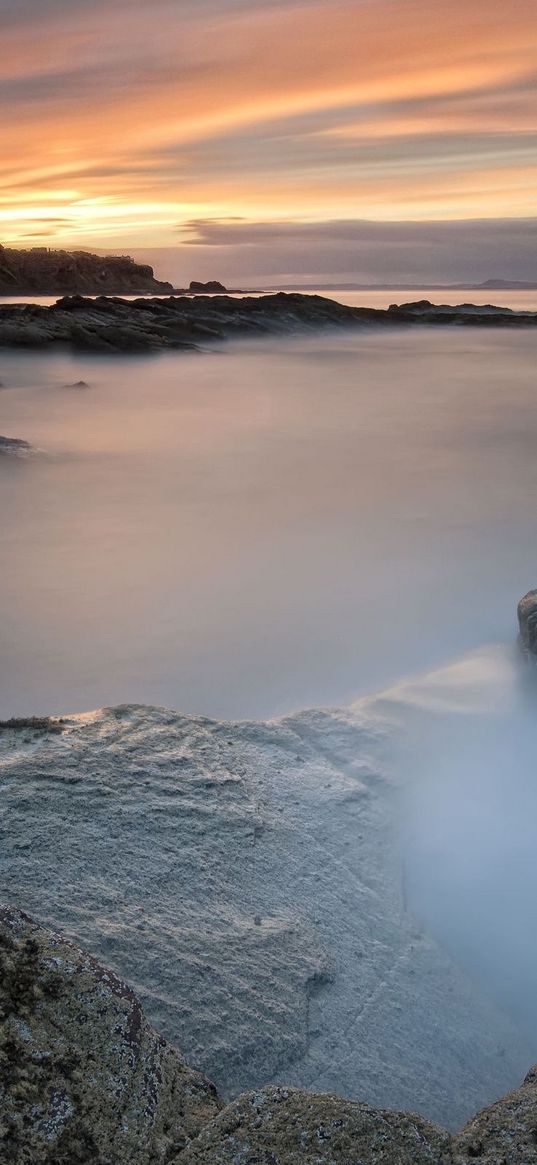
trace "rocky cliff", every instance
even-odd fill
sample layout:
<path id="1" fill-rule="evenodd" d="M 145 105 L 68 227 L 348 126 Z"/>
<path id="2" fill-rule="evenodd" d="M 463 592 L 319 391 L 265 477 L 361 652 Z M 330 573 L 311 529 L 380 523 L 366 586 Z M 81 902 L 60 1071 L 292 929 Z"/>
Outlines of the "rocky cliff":
<path id="1" fill-rule="evenodd" d="M 188 1067 L 183 1057 L 152 1030 L 132 989 L 92 957 L 41 926 L 20 911 L 6 908 L 0 911 L 0 1102 L 0 1160 L 17 1165 L 184 1165 L 348 1165 L 468 1165 L 478 1158 L 483 1165 L 533 1165 L 537 1160 L 537 1069 L 530 1070 L 522 1086 L 474 1118 L 455 1138 L 416 1114 L 377 1109 L 357 1101 L 290 1088 L 266 1087 L 239 1097 L 226 1108 L 209 1082 Z"/>
<path id="2" fill-rule="evenodd" d="M 8 249 L 0 245 L 0 295 L 61 295 L 73 293 L 93 295 L 103 293 L 119 295 L 124 294 L 169 293 L 172 289 L 172 284 L 155 279 L 152 267 L 135 263 L 129 256 L 100 256 L 83 251 L 68 251 L 45 248 L 33 248 L 28 250 Z"/>

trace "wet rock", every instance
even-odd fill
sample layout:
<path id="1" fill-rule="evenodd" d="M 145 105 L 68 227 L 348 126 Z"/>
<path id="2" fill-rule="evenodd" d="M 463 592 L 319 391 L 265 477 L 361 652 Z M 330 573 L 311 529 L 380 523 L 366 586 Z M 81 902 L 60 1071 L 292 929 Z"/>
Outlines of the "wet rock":
<path id="1" fill-rule="evenodd" d="M 223 284 L 216 280 L 212 280 L 207 282 L 191 281 L 189 285 L 189 292 L 193 294 L 205 294 L 218 293 L 225 294 L 228 290 Z"/>
<path id="2" fill-rule="evenodd" d="M 18 456 L 28 454 L 31 450 L 31 445 L 26 441 L 22 439 L 5 437 L 0 435 L 0 455 L 13 455 Z"/>
<path id="3" fill-rule="evenodd" d="M 179 1054 L 151 1029 L 132 990 L 94 959 L 14 909 L 0 909 L 0 1160 L 19 1165 L 130 1165 L 155 1165 L 178 1153 L 221 1108 L 214 1087 L 190 1068 Z"/>
<path id="4" fill-rule="evenodd" d="M 65 296 L 49 307 L 34 304 L 0 305 L 0 346 L 46 347 L 52 344 L 65 344 L 74 349 L 106 352 L 147 351 L 195 345 L 200 340 L 226 339 L 237 336 L 276 334 L 344 327 L 449 325 L 537 327 L 537 313 L 464 304 L 456 307 L 437 306 L 424 301 L 417 304 L 393 305 L 387 310 L 348 306 L 318 295 L 294 293 L 280 293 L 262 296 L 191 293 L 181 293 L 159 298 L 140 298 L 133 301 L 102 295 L 92 300 L 79 294 Z"/>
<path id="5" fill-rule="evenodd" d="M 522 649 L 526 655 L 535 656 L 537 660 L 537 589 L 533 589 L 521 598 L 518 604 L 517 611 L 519 627 L 519 642 Z"/>
<path id="6" fill-rule="evenodd" d="M 250 1162 L 268 1165 L 396 1165 L 452 1165 L 451 1139 L 447 1133 L 416 1115 L 376 1109 L 364 1104 L 331 1096 L 290 1089 L 269 1087 L 240 1097 L 226 1108 L 178 1157 L 175 1165 L 246 1165 Z"/>

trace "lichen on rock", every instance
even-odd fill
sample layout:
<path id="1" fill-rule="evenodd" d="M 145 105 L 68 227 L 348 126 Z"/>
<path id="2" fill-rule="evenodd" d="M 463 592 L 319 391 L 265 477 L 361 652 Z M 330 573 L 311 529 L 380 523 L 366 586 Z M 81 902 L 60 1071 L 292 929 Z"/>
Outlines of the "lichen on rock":
<path id="1" fill-rule="evenodd" d="M 268 1165 L 369 1165 L 452 1165 L 451 1138 L 448 1134 L 417 1115 L 377 1109 L 367 1105 L 333 1096 L 273 1087 L 243 1095 L 225 1109 L 179 1156 L 177 1165 L 245 1165 L 250 1162 Z"/>
<path id="2" fill-rule="evenodd" d="M 132 990 L 113 973 L 102 967 L 95 959 L 37 924 L 17 909 L 0 910 L 0 1159 L 19 1165 L 128 1165 L 154 1165 L 176 1155 L 221 1106 L 213 1086 L 194 1070 L 150 1027 Z"/>
<path id="3" fill-rule="evenodd" d="M 477 1159 L 481 1165 L 537 1165 L 537 1065 L 527 1073 L 522 1085 L 483 1110 L 469 1121 L 455 1141 L 455 1160 L 458 1165 L 464 1165 Z"/>

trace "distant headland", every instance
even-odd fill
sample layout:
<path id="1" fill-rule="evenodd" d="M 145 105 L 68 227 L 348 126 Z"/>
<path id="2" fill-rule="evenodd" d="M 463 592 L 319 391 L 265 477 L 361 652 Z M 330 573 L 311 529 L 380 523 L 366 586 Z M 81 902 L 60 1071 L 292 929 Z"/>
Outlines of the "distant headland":
<path id="1" fill-rule="evenodd" d="M 152 266 L 138 263 L 129 255 L 115 255 L 103 256 L 80 250 L 70 251 L 39 247 L 24 250 L 8 248 L 0 245 L 0 296 L 111 295 L 181 294 L 186 295 L 225 293 L 227 289 L 220 281 L 212 280 L 207 283 L 192 281 L 188 288 L 174 288 L 173 284 L 156 279 Z"/>

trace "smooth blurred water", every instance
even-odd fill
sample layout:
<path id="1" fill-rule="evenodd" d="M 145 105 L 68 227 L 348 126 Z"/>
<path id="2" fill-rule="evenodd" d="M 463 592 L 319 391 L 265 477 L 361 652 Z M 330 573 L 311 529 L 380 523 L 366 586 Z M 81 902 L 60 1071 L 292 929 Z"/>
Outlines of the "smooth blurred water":
<path id="1" fill-rule="evenodd" d="M 41 451 L 30 459 L 0 458 L 2 565 L 0 576 L 1 639 L 0 716 L 70 711 L 133 700 L 228 717 L 268 716 L 312 703 L 337 704 L 487 641 L 512 641 L 516 599 L 537 581 L 535 496 L 537 485 L 537 333 L 468 329 L 367 332 L 228 345 L 209 352 L 132 358 L 0 351 L 0 434 L 26 438 Z M 82 379 L 89 388 L 64 387 Z"/>

